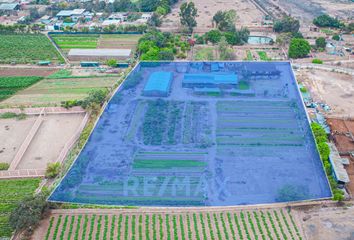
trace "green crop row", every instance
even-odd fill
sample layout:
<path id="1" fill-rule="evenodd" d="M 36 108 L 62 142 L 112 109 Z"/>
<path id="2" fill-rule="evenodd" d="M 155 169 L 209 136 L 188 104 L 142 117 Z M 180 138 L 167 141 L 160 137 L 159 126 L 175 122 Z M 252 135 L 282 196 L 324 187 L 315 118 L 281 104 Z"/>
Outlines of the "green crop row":
<path id="1" fill-rule="evenodd" d="M 273 239 L 281 240 L 292 239 L 302 239 L 301 234 L 291 214 L 281 210 L 273 210 L 264 211 L 241 211 L 237 213 L 228 212 L 210 213 L 193 212 L 185 215 L 167 214 L 126 214 L 112 215 L 110 220 L 110 215 L 84 215 L 84 222 L 81 215 L 64 215 L 60 214 L 57 218 L 50 217 L 45 239 L 87 239 L 124 239 L 135 240 L 150 239 L 150 231 L 152 231 L 152 239 L 180 240 L 191 239 L 202 240 L 211 239 L 230 239 L 234 240 L 239 239 L 260 239 L 264 240 Z M 82 236 L 79 236 L 79 232 L 82 232 Z M 118 235 L 115 236 L 117 229 Z"/>
<path id="2" fill-rule="evenodd" d="M 0 63 L 35 63 L 40 60 L 47 60 L 51 61 L 64 62 L 63 58 L 45 35 L 41 34 L 0 34 Z"/>

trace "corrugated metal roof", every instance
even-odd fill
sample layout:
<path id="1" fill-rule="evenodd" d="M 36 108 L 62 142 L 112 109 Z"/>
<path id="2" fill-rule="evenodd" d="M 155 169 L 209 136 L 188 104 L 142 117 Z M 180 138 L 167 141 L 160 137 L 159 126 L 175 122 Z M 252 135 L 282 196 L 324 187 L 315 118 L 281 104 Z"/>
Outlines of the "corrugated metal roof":
<path id="1" fill-rule="evenodd" d="M 0 4 L 0 10 L 5 10 L 3 11 L 10 10 L 15 10 L 18 5 L 17 3 L 3 3 L 5 4 Z"/>
<path id="2" fill-rule="evenodd" d="M 348 175 L 343 165 L 343 161 L 340 155 L 339 154 L 337 149 L 333 143 L 328 143 L 328 145 L 330 148 L 330 155 L 329 159 L 333 169 L 335 176 L 335 178 L 339 181 L 346 183 L 350 182 L 349 176 Z"/>
<path id="3" fill-rule="evenodd" d="M 144 88 L 144 91 L 160 91 L 165 92 L 169 91 L 170 85 L 171 87 L 172 73 L 170 72 L 155 72 L 151 74 Z"/>
<path id="4" fill-rule="evenodd" d="M 187 83 L 194 84 L 192 83 L 199 84 L 237 84 L 238 80 L 237 75 L 233 73 L 227 74 L 217 74 L 209 73 L 211 74 L 206 73 L 208 74 L 185 74 L 184 76 L 183 83 Z"/>
<path id="5" fill-rule="evenodd" d="M 88 56 L 107 57 L 129 57 L 131 53 L 131 50 L 129 49 L 71 49 L 68 54 L 68 56 Z"/>

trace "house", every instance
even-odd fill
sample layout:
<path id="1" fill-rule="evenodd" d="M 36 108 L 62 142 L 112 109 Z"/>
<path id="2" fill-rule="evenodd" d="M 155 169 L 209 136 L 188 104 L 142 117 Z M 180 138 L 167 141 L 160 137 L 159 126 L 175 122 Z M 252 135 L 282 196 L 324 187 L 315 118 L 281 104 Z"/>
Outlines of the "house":
<path id="1" fill-rule="evenodd" d="M 20 5 L 17 3 L 3 3 L 1 4 L 0 5 L 0 12 L 3 12 L 7 14 L 11 14 L 17 12 L 19 9 L 20 11 Z"/>
<path id="2" fill-rule="evenodd" d="M 150 20 L 153 14 L 154 13 L 144 13 L 142 14 L 140 19 L 146 20 L 146 21 Z"/>
<path id="3" fill-rule="evenodd" d="M 114 13 L 112 14 L 106 19 L 111 20 L 118 20 L 122 22 L 127 21 L 128 15 L 128 13 Z"/>
<path id="4" fill-rule="evenodd" d="M 70 18 L 75 22 L 79 20 L 79 19 L 84 17 L 84 15 L 85 9 L 76 9 L 72 10 L 63 10 L 59 12 L 56 16 L 58 19 L 62 20 L 69 17 Z"/>

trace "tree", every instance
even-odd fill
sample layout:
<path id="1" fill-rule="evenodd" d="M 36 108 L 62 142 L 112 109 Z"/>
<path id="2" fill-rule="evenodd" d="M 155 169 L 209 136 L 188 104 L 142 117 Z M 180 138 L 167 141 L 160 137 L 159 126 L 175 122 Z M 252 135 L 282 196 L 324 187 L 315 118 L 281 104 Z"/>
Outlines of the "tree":
<path id="1" fill-rule="evenodd" d="M 59 174 L 60 170 L 60 163 L 58 162 L 54 162 L 56 163 L 48 163 L 47 166 L 45 176 L 48 178 L 54 178 Z"/>
<path id="2" fill-rule="evenodd" d="M 218 44 L 219 59 L 222 60 L 231 60 L 233 58 L 232 54 L 232 50 L 230 49 L 227 41 L 225 36 L 222 36 Z"/>
<path id="3" fill-rule="evenodd" d="M 226 11 L 219 11 L 214 15 L 213 20 L 220 31 L 233 31 L 235 28 L 235 24 L 234 26 L 236 15 L 236 11 L 234 10 L 230 10 Z"/>
<path id="4" fill-rule="evenodd" d="M 194 3 L 192 2 L 185 2 L 181 5 L 179 15 L 180 17 L 180 21 L 183 26 L 187 27 L 189 32 L 193 32 L 193 28 L 197 26 L 197 23 L 195 19 L 197 16 L 197 8 L 196 8 Z"/>
<path id="5" fill-rule="evenodd" d="M 326 14 L 324 14 L 317 17 L 313 20 L 313 24 L 314 24 L 319 27 L 329 27 L 338 28 L 344 25 L 338 20 Z"/>
<path id="6" fill-rule="evenodd" d="M 143 12 L 151 12 L 155 11 L 158 6 L 159 6 L 160 2 L 160 0 L 140 0 L 139 2 L 140 10 Z"/>
<path id="7" fill-rule="evenodd" d="M 155 46 L 150 49 L 145 53 L 141 55 L 141 60 L 148 61 L 158 61 L 159 59 L 159 48 Z"/>
<path id="8" fill-rule="evenodd" d="M 213 30 L 209 31 L 206 35 L 207 35 L 206 39 L 207 37 L 207 41 L 209 41 L 213 43 L 214 44 L 219 42 L 221 38 L 222 35 L 220 31 L 218 30 Z"/>
<path id="9" fill-rule="evenodd" d="M 124 12 L 137 10 L 137 9 L 136 5 L 129 0 L 115 0 L 113 3 L 113 8 L 115 12 Z"/>
<path id="10" fill-rule="evenodd" d="M 21 201 L 15 209 L 11 213 L 9 220 L 10 225 L 14 230 L 18 231 L 26 229 L 31 231 L 38 225 L 40 221 L 43 217 L 44 213 L 48 210 L 49 206 L 46 200 L 46 195 L 42 193 L 35 196 L 28 197 Z"/>
<path id="11" fill-rule="evenodd" d="M 292 58 L 301 58 L 305 57 L 310 53 L 311 47 L 308 41 L 304 39 L 293 38 L 291 40 L 288 52 L 289 57 Z"/>
<path id="12" fill-rule="evenodd" d="M 326 41 L 324 37 L 320 37 L 318 38 L 317 38 L 315 42 L 317 50 L 318 49 L 324 49 L 326 46 Z"/>
<path id="13" fill-rule="evenodd" d="M 106 96 L 108 92 L 106 89 L 100 89 L 98 90 L 94 90 L 90 91 L 88 95 L 82 102 L 82 107 L 86 109 L 89 108 L 90 108 L 91 105 L 96 104 L 100 106 L 103 104 L 106 98 Z"/>
<path id="14" fill-rule="evenodd" d="M 288 16 L 283 18 L 282 19 L 275 22 L 273 28 L 274 31 L 277 32 L 290 32 L 295 33 L 299 31 L 300 25 L 299 20 L 297 20 L 291 17 Z"/>

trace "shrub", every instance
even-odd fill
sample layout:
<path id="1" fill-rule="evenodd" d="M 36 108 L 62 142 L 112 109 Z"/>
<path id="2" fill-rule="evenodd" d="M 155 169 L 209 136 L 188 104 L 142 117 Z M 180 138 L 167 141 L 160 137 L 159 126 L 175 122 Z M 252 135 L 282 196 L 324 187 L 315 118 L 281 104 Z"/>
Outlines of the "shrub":
<path id="1" fill-rule="evenodd" d="M 317 49 L 321 48 L 325 48 L 326 46 L 326 41 L 324 37 L 320 37 L 316 39 L 316 48 L 319 48 Z"/>
<path id="2" fill-rule="evenodd" d="M 214 44 L 218 43 L 221 39 L 222 34 L 221 33 L 219 30 L 213 30 L 209 31 L 206 35 L 207 42 L 208 41 L 209 41 Z"/>
<path id="3" fill-rule="evenodd" d="M 35 196 L 28 197 L 21 201 L 18 205 L 12 212 L 9 219 L 9 223 L 12 228 L 17 231 L 23 230 L 25 229 L 29 230 L 33 230 L 39 223 L 43 216 L 49 208 L 49 206 L 46 200 L 46 195 L 42 193 Z"/>
<path id="4" fill-rule="evenodd" d="M 323 61 L 319 59 L 314 59 L 313 58 L 312 63 L 317 64 L 323 64 Z"/>
<path id="5" fill-rule="evenodd" d="M 56 163 L 48 163 L 46 170 L 45 176 L 48 178 L 54 178 L 58 175 L 60 171 L 60 167 L 61 167 L 59 162 L 54 162 Z"/>
<path id="6" fill-rule="evenodd" d="M 106 64 L 111 67 L 117 67 L 117 60 L 115 59 L 110 59 L 106 61 Z"/>
<path id="7" fill-rule="evenodd" d="M 335 35 L 333 35 L 332 38 L 333 40 L 338 41 L 340 40 L 340 36 L 337 34 Z"/>
<path id="8" fill-rule="evenodd" d="M 316 26 L 323 27 L 331 27 L 338 28 L 342 25 L 339 20 L 336 19 L 326 14 L 324 14 L 317 17 L 313 20 L 313 22 Z"/>
<path id="9" fill-rule="evenodd" d="M 7 163 L 0 162 L 0 170 L 7 170 L 8 169 L 10 165 Z"/>

